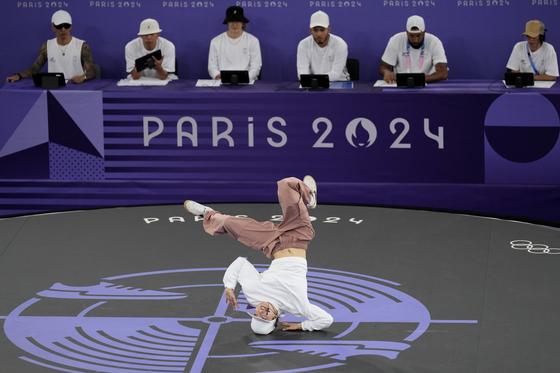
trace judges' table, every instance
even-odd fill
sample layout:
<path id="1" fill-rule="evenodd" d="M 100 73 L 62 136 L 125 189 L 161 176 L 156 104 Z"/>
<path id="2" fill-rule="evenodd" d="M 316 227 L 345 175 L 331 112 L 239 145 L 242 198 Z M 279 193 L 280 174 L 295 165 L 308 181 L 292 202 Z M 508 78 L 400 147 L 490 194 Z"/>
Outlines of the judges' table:
<path id="1" fill-rule="evenodd" d="M 560 85 L 548 89 L 508 89 L 499 81 L 448 81 L 431 84 L 423 89 L 373 88 L 373 82 L 355 82 L 353 89 L 301 90 L 297 82 L 257 82 L 253 85 L 232 87 L 195 87 L 195 81 L 174 81 L 163 87 L 123 87 L 111 80 L 96 80 L 48 91 L 36 87 L 29 80 L 5 85 L 0 91 L 2 123 L 0 130 L 0 211 L 2 215 L 103 206 L 174 203 L 190 198 L 208 202 L 275 201 L 274 182 L 283 177 L 313 174 L 319 183 L 321 202 L 407 206 L 470 211 L 560 222 L 560 214 L 554 207 L 560 182 L 560 156 L 559 131 Z"/>

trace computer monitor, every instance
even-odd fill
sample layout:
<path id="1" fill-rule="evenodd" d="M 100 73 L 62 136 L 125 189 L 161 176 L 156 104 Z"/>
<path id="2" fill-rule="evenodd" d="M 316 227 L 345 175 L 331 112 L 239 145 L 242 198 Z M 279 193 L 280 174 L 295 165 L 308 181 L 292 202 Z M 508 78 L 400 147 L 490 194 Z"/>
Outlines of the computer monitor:
<path id="1" fill-rule="evenodd" d="M 516 88 L 520 88 L 528 86 L 534 86 L 534 77 L 533 73 L 508 72 L 506 72 L 504 77 L 506 86 L 515 86 Z"/>
<path id="2" fill-rule="evenodd" d="M 157 50 L 153 52 L 146 55 L 135 60 L 135 64 L 137 72 L 143 71 L 144 70 L 148 68 L 152 69 L 155 65 L 155 61 L 151 58 L 153 57 L 158 60 L 161 60 L 162 57 L 161 50 Z"/>
<path id="3" fill-rule="evenodd" d="M 250 80 L 249 79 L 249 74 L 247 70 L 224 70 L 220 71 L 221 79 L 221 83 L 225 85 L 231 85 L 233 86 L 241 84 L 249 84 Z"/>
<path id="4" fill-rule="evenodd" d="M 326 74 L 301 74 L 300 76 L 301 88 L 309 88 L 315 90 L 321 88 L 329 88 L 330 86 L 329 76 Z"/>
<path id="5" fill-rule="evenodd" d="M 418 88 L 425 87 L 425 73 L 399 73 L 396 75 L 397 81 L 397 87 L 406 88 Z"/>
<path id="6" fill-rule="evenodd" d="M 32 78 L 35 86 L 41 87 L 45 89 L 55 89 L 66 85 L 65 77 L 63 73 L 39 73 L 32 75 Z"/>

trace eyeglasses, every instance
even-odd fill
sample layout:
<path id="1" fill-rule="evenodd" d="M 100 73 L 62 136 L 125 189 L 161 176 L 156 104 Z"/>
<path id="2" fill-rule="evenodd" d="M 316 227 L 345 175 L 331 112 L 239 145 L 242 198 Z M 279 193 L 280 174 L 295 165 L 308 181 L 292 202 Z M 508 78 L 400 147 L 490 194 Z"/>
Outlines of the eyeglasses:
<path id="1" fill-rule="evenodd" d="M 61 23 L 63 24 L 55 25 L 54 26 L 55 28 L 59 30 L 63 29 L 61 28 L 69 29 L 73 26 L 72 25 L 67 23 Z"/>

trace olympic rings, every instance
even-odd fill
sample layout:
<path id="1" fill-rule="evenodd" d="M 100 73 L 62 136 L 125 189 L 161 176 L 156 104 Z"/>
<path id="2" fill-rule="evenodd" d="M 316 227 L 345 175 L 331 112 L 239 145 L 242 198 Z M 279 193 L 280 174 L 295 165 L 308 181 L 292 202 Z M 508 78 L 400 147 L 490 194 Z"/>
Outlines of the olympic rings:
<path id="1" fill-rule="evenodd" d="M 515 240 L 510 242 L 512 248 L 516 250 L 523 250 L 533 254 L 550 254 L 554 255 L 556 254 L 560 254 L 560 248 L 551 248 L 547 245 L 543 244 L 534 244 L 530 241 L 526 240 Z"/>

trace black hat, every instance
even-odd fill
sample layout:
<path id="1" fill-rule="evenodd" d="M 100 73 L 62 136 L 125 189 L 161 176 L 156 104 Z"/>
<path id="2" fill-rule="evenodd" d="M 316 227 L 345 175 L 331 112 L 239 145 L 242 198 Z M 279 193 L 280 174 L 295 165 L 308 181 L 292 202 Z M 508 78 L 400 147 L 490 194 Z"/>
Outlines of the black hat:
<path id="1" fill-rule="evenodd" d="M 243 12 L 243 8 L 242 8 L 238 6 L 230 6 L 226 11 L 226 17 L 223 23 L 223 24 L 227 24 L 229 22 L 240 22 L 247 23 L 250 21 L 249 20 L 245 18 Z"/>

